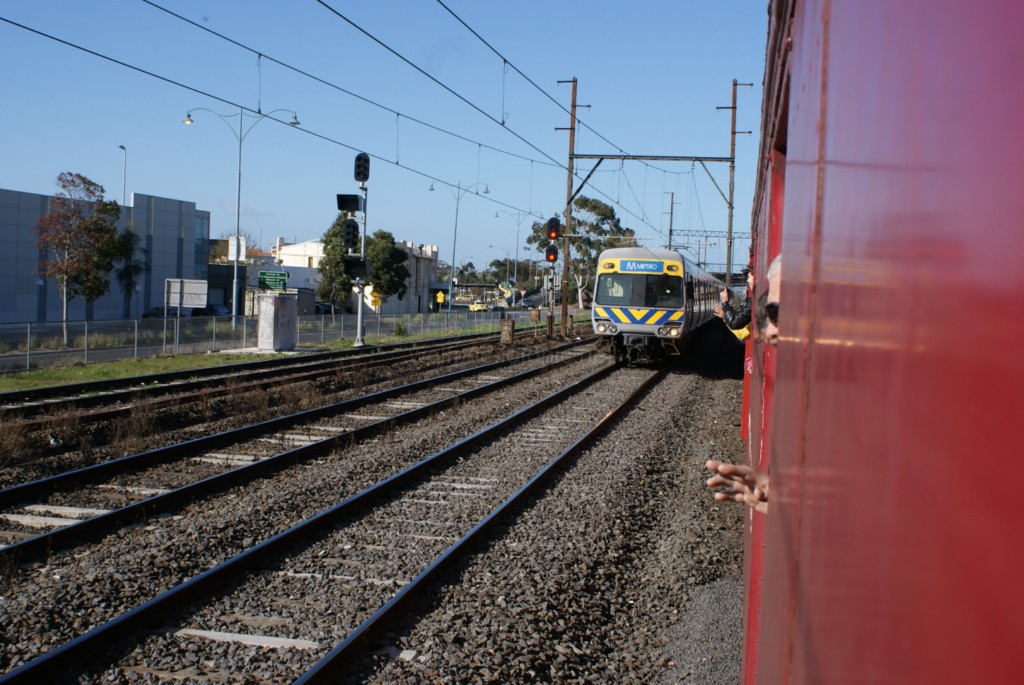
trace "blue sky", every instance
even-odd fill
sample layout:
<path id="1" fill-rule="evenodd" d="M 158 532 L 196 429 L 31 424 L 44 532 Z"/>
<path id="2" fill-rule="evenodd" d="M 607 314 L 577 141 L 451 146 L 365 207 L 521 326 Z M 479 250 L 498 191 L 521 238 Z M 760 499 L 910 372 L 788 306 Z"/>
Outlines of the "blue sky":
<path id="1" fill-rule="evenodd" d="M 78 172 L 103 185 L 110 200 L 135 192 L 186 200 L 211 213 L 211 236 L 233 235 L 235 225 L 239 110 L 296 112 L 302 127 L 290 128 L 291 112 L 272 114 L 279 121 L 243 116 L 241 227 L 268 248 L 279 235 L 287 241 L 318 239 L 335 219 L 335 194 L 356 192 L 352 161 L 357 151 L 370 153 L 369 230 L 386 229 L 399 240 L 438 245 L 443 261 L 451 261 L 457 186 L 473 188 L 461 194 L 455 262 L 484 264 L 516 253 L 516 221 L 508 215 L 526 211 L 545 218 L 561 212 L 566 194 L 567 130 L 571 86 L 557 82 L 578 78 L 578 109 L 577 154 L 729 156 L 729 111 L 732 79 L 755 85 L 739 89 L 737 130 L 754 132 L 737 137 L 734 231 L 748 233 L 758 142 L 767 17 L 765 0 L 520 0 L 502 3 L 485 0 L 366 0 L 359 2 L 300 0 L 151 0 L 11 0 L 0 4 L 0 93 L 0 188 L 45 194 L 56 193 L 56 176 L 64 171 Z M 724 231 L 727 205 L 699 165 L 604 161 L 582 194 L 606 201 L 647 246 L 666 244 L 672 195 L 674 231 Z M 728 186 L 727 164 L 707 164 L 723 192 Z M 724 239 L 704 248 L 709 262 L 724 262 Z M 15 22 L 104 56 L 99 57 L 8 23 Z M 530 219 L 524 219 L 519 237 L 519 258 L 527 258 L 525 238 Z M 733 258 L 745 263 L 746 244 L 738 241 Z M 580 160 L 576 172 L 584 177 L 594 162 Z M 160 6 L 194 22 L 199 28 L 162 11 Z M 194 125 L 181 124 L 191 109 Z"/>

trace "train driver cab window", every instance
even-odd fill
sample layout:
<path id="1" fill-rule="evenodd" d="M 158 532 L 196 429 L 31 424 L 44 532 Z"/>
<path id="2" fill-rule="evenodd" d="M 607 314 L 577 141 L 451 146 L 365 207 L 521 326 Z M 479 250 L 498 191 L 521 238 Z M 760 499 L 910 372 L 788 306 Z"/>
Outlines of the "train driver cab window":
<path id="1" fill-rule="evenodd" d="M 681 277 L 666 275 L 647 277 L 645 306 L 677 308 L 681 305 Z"/>
<path id="2" fill-rule="evenodd" d="M 601 305 L 620 306 L 625 306 L 630 304 L 632 284 L 630 275 L 608 273 L 599 275 L 596 291 L 596 302 Z"/>

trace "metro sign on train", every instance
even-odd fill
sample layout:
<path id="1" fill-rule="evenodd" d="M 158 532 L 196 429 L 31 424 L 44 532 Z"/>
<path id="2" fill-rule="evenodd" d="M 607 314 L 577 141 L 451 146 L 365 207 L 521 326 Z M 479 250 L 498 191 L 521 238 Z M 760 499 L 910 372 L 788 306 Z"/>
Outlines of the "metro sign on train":
<path id="1" fill-rule="evenodd" d="M 643 273 L 662 273 L 664 270 L 664 261 L 622 259 L 620 262 L 619 268 L 620 272 Z"/>

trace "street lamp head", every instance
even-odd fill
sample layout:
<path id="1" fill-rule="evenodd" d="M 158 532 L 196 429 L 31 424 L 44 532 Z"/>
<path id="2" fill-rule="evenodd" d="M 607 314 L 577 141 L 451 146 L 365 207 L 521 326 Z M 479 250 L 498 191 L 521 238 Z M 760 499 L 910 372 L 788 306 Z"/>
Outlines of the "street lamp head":
<path id="1" fill-rule="evenodd" d="M 123 145 L 118 145 L 119 149 L 126 151 L 126 147 Z"/>
<path id="2" fill-rule="evenodd" d="M 297 114 L 293 113 L 292 120 L 288 124 L 294 127 L 299 126 L 300 124 L 299 120 L 297 118 Z"/>
<path id="3" fill-rule="evenodd" d="M 431 193 L 432 192 L 435 190 L 433 181 L 428 189 Z"/>
<path id="4" fill-rule="evenodd" d="M 183 122 L 185 125 L 191 125 L 193 122 L 190 111 L 187 115 Z"/>

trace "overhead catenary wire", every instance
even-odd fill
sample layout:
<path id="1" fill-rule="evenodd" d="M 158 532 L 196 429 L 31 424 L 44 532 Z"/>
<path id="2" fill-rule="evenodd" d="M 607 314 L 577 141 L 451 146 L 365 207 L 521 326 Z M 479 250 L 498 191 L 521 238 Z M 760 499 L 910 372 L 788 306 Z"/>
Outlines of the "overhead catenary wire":
<path id="1" fill-rule="evenodd" d="M 186 84 L 93 50 L 1 16 L 0 21 L 47 39 L 163 82 L 213 100 L 220 103 L 256 116 L 260 116 L 323 141 L 342 147 L 354 152 L 362 152 L 359 147 L 340 141 L 301 125 L 296 126 L 287 121 L 260 112 L 245 105 L 204 90 Z M 418 175 L 427 180 L 455 187 L 451 183 L 426 172 L 396 162 L 375 154 L 367 153 L 375 159 Z M 485 200 L 512 210 L 524 211 L 517 206 L 486 196 Z"/>
<path id="2" fill-rule="evenodd" d="M 480 142 L 439 126 L 421 120 L 360 95 L 320 77 L 270 56 L 258 50 L 200 24 L 160 5 L 152 0 L 141 0 L 146 4 L 207 33 L 289 70 L 390 113 L 439 132 L 492 151 L 519 159 L 564 169 L 566 165 L 543 153 L 540 149 L 521 138 L 528 145 L 546 157 L 548 161 L 534 159 Z M 437 84 L 491 120 L 507 129 L 504 115 L 500 122 L 420 68 L 346 17 L 341 15 L 321 1 L 316 1 L 326 7 L 352 26 Z M 598 188 L 591 186 L 596 192 L 634 218 L 650 228 L 658 230 L 645 219 L 620 204 Z M 401 168 L 410 169 L 399 163 L 397 148 L 394 161 L 371 154 L 376 159 L 392 163 Z M 423 173 L 426 178 L 453 187 L 457 185 Z M 544 93 L 545 96 L 557 103 L 549 94 Z M 578 179 L 582 178 L 577 172 L 573 176 Z M 514 136 L 519 137 L 514 131 L 510 131 Z M 522 73 L 516 68 L 517 73 Z"/>
<path id="3" fill-rule="evenodd" d="M 314 0 L 319 4 L 355 29 L 449 93 L 492 122 L 500 126 L 522 142 L 541 154 L 560 168 L 567 169 L 566 165 L 559 162 L 496 118 L 451 88 L 366 30 L 322 0 Z M 646 218 L 636 214 L 622 206 L 624 211 L 654 231 L 660 231 L 657 227 L 653 226 Z M 599 189 L 594 188 L 598 193 L 618 206 L 608 195 Z M 580 175 L 574 171 L 573 176 L 579 180 L 583 180 Z M 452 188 L 456 184 L 446 183 Z"/>
<path id="4" fill-rule="evenodd" d="M 367 31 L 323 0 L 314 0 L 320 5 L 387 51 L 471 108 L 508 131 L 516 138 L 556 165 L 564 168 L 566 167 L 521 135 L 507 126 L 487 112 L 410 60 L 396 50 Z"/>
<path id="5" fill-rule="evenodd" d="M 563 104 L 512 63 L 509 59 L 492 45 L 465 21 L 441 0 L 435 0 L 444 10 L 502 61 L 505 70 L 511 68 L 539 92 L 558 107 L 563 113 L 570 114 L 570 110 Z M 627 184 L 643 215 L 639 216 L 630 210 L 617 199 L 613 199 L 595 186 L 590 186 L 596 191 L 626 213 L 631 215 L 663 237 L 668 237 L 661 229 L 651 224 L 642 208 L 644 204 L 636 197 L 636 193 L 627 179 Z M 577 116 L 573 115 L 576 125 L 592 132 L 595 136 L 626 156 L 631 155 Z M 653 169 L 666 173 L 683 174 L 675 172 L 641 161 L 645 169 L 645 178 L 648 170 Z M 573 176 L 577 179 L 581 179 L 581 175 L 574 170 Z M 624 175 L 624 166 L 620 160 L 620 169 Z"/>
<path id="6" fill-rule="evenodd" d="M 474 140 L 462 135 L 403 113 L 341 87 L 327 80 L 284 62 L 178 14 L 150 0 L 141 0 L 147 5 L 164 12 L 192 26 L 275 63 L 287 69 L 381 109 L 452 137 L 507 156 L 564 169 L 568 167 L 542 151 L 538 147 L 507 127 L 504 112 L 501 120 L 497 120 L 482 109 L 403 56 L 397 51 L 321 0 L 315 1 L 408 65 L 493 122 L 500 125 L 549 161 L 536 160 Z M 659 230 L 648 222 L 646 216 L 640 216 L 623 206 L 598 188 L 592 186 L 593 190 L 634 218 L 654 230 Z M 556 99 L 537 85 L 503 57 L 503 69 L 511 67 L 561 109 L 568 112 Z M 453 13 L 451 14 L 496 54 L 501 54 Z M 584 123 L 586 128 L 621 152 L 619 148 Z M 454 188 L 455 184 L 428 176 L 433 180 Z M 581 176 L 574 172 L 574 177 L 580 180 Z M 399 162 L 397 150 L 394 162 Z M 447 11 L 452 11 L 442 4 Z"/>
<path id="7" fill-rule="evenodd" d="M 438 125 L 419 119 L 347 89 L 321 77 L 277 59 L 221 33 L 213 30 L 173 11 L 151 0 L 140 1 L 179 20 L 244 50 L 256 55 L 288 70 L 382 110 L 430 129 L 468 143 L 479 145 L 494 152 L 523 160 L 559 167 L 564 166 L 557 163 L 535 159 L 480 142 Z"/>
<path id="8" fill-rule="evenodd" d="M 555 97 L 546 91 L 522 71 L 508 60 L 503 54 L 494 47 L 441 0 L 434 0 L 459 23 L 498 57 L 502 60 L 505 65 L 515 70 L 521 77 L 566 114 L 571 114 L 570 110 Z M 578 126 L 590 131 L 601 140 L 609 145 L 621 154 L 626 156 L 630 154 L 604 136 L 576 115 L 575 119 Z M 644 166 L 667 172 L 667 170 L 661 169 L 642 160 Z"/>
<path id="9" fill-rule="evenodd" d="M 232 100 L 184 83 L 86 47 L 4 17 L 0 17 L 0 21 L 42 37 L 143 75 L 183 89 L 248 113 L 253 115 L 266 117 L 290 128 L 296 128 L 304 133 L 329 143 L 343 147 L 354 152 L 364 151 L 358 146 L 341 141 L 303 126 L 294 127 L 287 122 L 261 113 L 259 104 L 256 110 Z M 288 65 L 279 62 L 254 49 L 244 46 L 233 40 L 211 31 L 189 20 L 182 18 L 186 22 L 195 27 L 211 33 L 241 48 L 256 54 L 259 59 L 266 58 L 287 68 L 300 73 L 331 87 L 337 87 L 332 84 Z M 367 152 L 372 158 L 413 173 L 427 180 L 443 184 L 453 188 L 457 185 L 428 173 L 386 158 L 378 154 Z M 594 188 L 597 193 L 614 204 L 621 207 L 624 212 L 653 230 L 660 233 L 658 229 L 628 208 L 622 206 L 598 188 Z M 492 197 L 483 197 L 487 201 L 512 210 L 523 212 L 521 208 Z M 177 16 L 149 0 L 142 0 L 147 4 L 173 15 Z M 511 156 L 547 164 L 543 161 L 509 153 Z M 549 157 L 553 166 L 565 169 L 566 166 Z M 470 142 L 477 142 L 456 134 L 451 134 Z M 501 152 L 496 148 L 478 143 L 483 147 Z M 490 120 L 495 120 L 485 113 Z M 480 112 L 477 106 L 472 107 Z M 352 96 L 362 99 L 359 95 Z M 460 100 L 466 100 L 459 95 Z"/>

